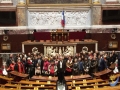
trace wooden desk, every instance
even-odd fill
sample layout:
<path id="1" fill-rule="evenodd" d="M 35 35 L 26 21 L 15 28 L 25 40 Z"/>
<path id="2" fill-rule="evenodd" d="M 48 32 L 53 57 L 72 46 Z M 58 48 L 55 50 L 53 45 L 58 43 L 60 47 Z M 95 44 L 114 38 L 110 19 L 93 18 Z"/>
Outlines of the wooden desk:
<path id="1" fill-rule="evenodd" d="M 15 76 L 17 76 L 23 78 L 27 78 L 28 76 L 28 74 L 26 74 L 20 73 L 16 71 L 12 71 L 9 73 Z"/>
<path id="2" fill-rule="evenodd" d="M 34 76 L 30 79 L 32 80 L 36 80 L 45 81 L 57 81 L 58 78 L 57 77 L 53 77 L 49 78 L 51 77 L 39 76 Z"/>
<path id="3" fill-rule="evenodd" d="M 107 74 L 113 71 L 109 69 L 105 69 L 107 70 L 100 71 L 102 72 L 94 73 L 95 76 L 99 76 Z"/>
<path id="4" fill-rule="evenodd" d="M 53 49 L 61 47 L 62 49 L 64 47 L 65 50 L 66 46 L 72 46 L 73 48 L 74 55 L 76 52 L 81 52 L 81 51 L 84 46 L 88 47 L 89 52 L 90 50 L 97 51 L 98 51 L 98 41 L 92 40 L 94 41 L 89 42 L 91 41 L 86 41 L 72 42 L 66 42 L 68 41 L 64 42 L 57 43 L 53 41 L 54 42 L 48 42 L 50 43 L 44 42 L 34 42 L 26 41 L 22 42 L 22 52 L 27 53 L 33 50 L 31 49 L 34 47 L 38 48 L 38 51 L 45 54 L 46 56 L 47 48 L 47 47 L 51 47 L 52 45 Z"/>
<path id="5" fill-rule="evenodd" d="M 65 76 L 65 80 L 68 81 L 77 80 L 90 78 L 92 76 L 88 75 L 80 75 L 76 76 Z M 32 80 L 36 80 L 45 81 L 57 81 L 59 79 L 56 77 L 51 77 L 51 78 L 43 76 L 34 76 L 30 79 Z"/>

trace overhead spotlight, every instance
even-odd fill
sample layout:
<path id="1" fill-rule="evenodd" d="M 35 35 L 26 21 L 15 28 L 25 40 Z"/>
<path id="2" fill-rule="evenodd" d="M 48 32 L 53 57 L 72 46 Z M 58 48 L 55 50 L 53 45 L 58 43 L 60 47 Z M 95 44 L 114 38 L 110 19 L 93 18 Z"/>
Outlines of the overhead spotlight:
<path id="1" fill-rule="evenodd" d="M 34 31 L 35 32 L 37 32 L 35 28 Z"/>
<path id="2" fill-rule="evenodd" d="M 117 33 L 117 28 L 113 28 L 112 31 L 112 33 Z"/>
<path id="3" fill-rule="evenodd" d="M 82 32 L 86 32 L 86 29 L 82 29 Z"/>
<path id="4" fill-rule="evenodd" d="M 69 32 L 69 30 L 66 31 Z"/>
<path id="5" fill-rule="evenodd" d="M 6 35 L 9 34 L 9 32 L 8 34 L 9 30 L 4 30 L 4 34 Z"/>

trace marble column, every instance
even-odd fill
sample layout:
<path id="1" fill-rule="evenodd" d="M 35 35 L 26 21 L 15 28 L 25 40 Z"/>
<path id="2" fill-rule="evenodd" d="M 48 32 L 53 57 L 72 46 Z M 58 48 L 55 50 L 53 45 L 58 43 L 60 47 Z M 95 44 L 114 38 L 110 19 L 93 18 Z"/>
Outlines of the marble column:
<path id="1" fill-rule="evenodd" d="M 93 6 L 92 9 L 92 25 L 101 25 L 102 23 L 101 19 L 102 21 L 102 12 L 101 14 L 102 10 L 101 12 L 101 6 L 99 5 L 95 5 L 97 6 Z"/>
<path id="2" fill-rule="evenodd" d="M 98 42 L 96 42 L 95 45 L 95 51 L 98 51 Z"/>
<path id="3" fill-rule="evenodd" d="M 22 53 L 25 53 L 24 44 L 22 44 Z"/>
<path id="4" fill-rule="evenodd" d="M 26 11 L 26 7 L 24 6 L 18 6 L 17 9 L 17 16 L 18 26 L 27 26 L 27 18 L 26 15 L 27 17 L 26 13 L 27 15 Z"/>
<path id="5" fill-rule="evenodd" d="M 46 50 L 46 46 L 44 46 L 44 55 L 48 54 L 47 53 Z"/>
<path id="6" fill-rule="evenodd" d="M 76 45 L 74 45 L 74 57 L 76 53 Z"/>

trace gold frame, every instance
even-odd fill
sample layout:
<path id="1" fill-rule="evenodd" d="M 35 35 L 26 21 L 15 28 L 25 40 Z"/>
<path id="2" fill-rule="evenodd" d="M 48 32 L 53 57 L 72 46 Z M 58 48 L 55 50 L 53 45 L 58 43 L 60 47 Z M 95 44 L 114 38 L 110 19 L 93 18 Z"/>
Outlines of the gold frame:
<path id="1" fill-rule="evenodd" d="M 10 38 L 6 35 L 4 36 L 3 37 L 3 41 L 6 41 Z"/>
<path id="2" fill-rule="evenodd" d="M 110 49 L 114 49 L 118 48 L 118 41 L 109 41 L 108 44 L 108 48 Z"/>
<path id="3" fill-rule="evenodd" d="M 1 43 L 1 50 L 5 50 L 3 51 L 7 50 L 11 50 L 11 43 Z"/>
<path id="4" fill-rule="evenodd" d="M 26 0 L 27 7 L 28 6 L 33 7 L 37 6 L 35 7 L 50 7 L 48 6 L 52 7 L 56 7 L 60 6 L 58 7 L 69 6 L 90 6 L 92 4 L 92 0 L 88 0 L 90 1 L 87 3 L 80 3 L 76 4 L 78 3 L 74 4 L 31 4 L 30 5 L 29 0 Z"/>

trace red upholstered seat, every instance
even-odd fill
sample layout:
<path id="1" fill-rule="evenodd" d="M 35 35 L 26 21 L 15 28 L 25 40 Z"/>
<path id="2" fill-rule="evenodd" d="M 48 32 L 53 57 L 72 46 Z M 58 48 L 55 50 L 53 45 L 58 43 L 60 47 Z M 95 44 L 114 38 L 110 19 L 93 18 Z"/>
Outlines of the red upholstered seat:
<path id="1" fill-rule="evenodd" d="M 74 42 L 74 39 L 70 39 L 70 42 Z"/>
<path id="2" fill-rule="evenodd" d="M 40 42 L 44 42 L 44 40 L 40 40 Z"/>
<path id="3" fill-rule="evenodd" d="M 79 39 L 75 39 L 75 42 L 79 42 Z"/>
<path id="4" fill-rule="evenodd" d="M 46 40 L 46 43 L 49 43 L 50 41 L 51 40 Z"/>

